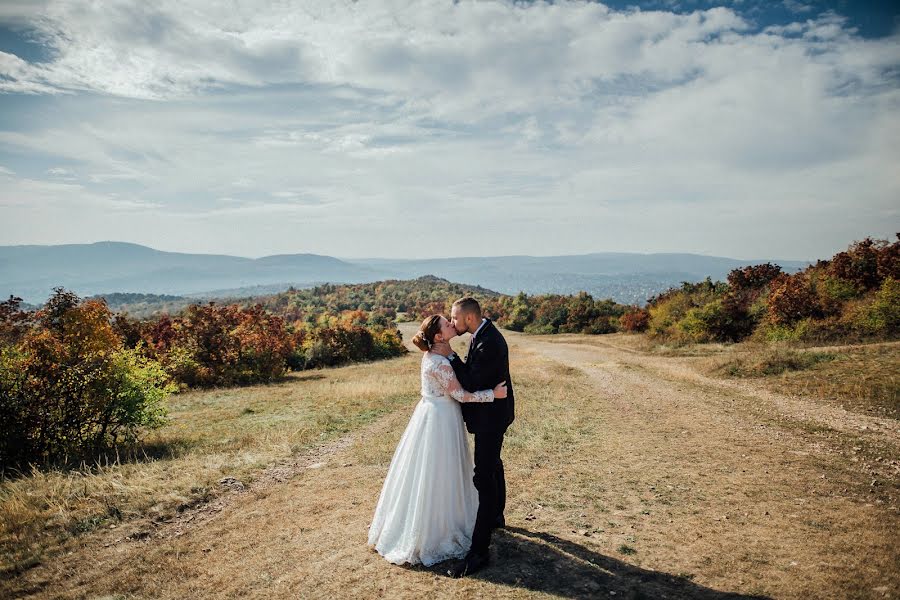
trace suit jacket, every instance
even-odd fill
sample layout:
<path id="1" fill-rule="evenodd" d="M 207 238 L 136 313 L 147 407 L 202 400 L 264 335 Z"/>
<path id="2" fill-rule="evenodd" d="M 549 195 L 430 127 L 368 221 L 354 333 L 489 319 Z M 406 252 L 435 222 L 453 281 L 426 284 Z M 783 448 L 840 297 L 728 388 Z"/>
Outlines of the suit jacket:
<path id="1" fill-rule="evenodd" d="M 508 394 L 506 399 L 496 399 L 490 403 L 462 403 L 461 407 L 464 420 L 470 433 L 488 432 L 504 432 L 514 420 L 514 393 L 509 371 L 508 347 L 502 335 L 489 318 L 477 335 L 465 362 L 456 355 L 450 362 L 462 387 L 469 392 L 491 389 L 501 382 L 506 381 Z"/>

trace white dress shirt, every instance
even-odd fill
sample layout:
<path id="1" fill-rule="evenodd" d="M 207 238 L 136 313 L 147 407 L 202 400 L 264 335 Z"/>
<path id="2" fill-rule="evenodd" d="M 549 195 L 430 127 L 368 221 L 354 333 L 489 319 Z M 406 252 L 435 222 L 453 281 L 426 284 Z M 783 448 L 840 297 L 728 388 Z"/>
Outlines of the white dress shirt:
<path id="1" fill-rule="evenodd" d="M 487 322 L 487 318 L 483 318 L 481 324 L 473 335 L 470 341 L 470 347 L 473 342 L 475 338 L 477 335 Z"/>
<path id="2" fill-rule="evenodd" d="M 472 336 L 470 340 L 469 351 L 471 351 L 472 346 L 473 348 L 475 338 L 477 335 L 487 322 L 487 318 L 483 318 L 480 325 L 476 331 Z M 457 356 L 458 356 L 456 352 L 451 350 L 451 354 L 448 357 L 449 360 L 451 360 Z"/>

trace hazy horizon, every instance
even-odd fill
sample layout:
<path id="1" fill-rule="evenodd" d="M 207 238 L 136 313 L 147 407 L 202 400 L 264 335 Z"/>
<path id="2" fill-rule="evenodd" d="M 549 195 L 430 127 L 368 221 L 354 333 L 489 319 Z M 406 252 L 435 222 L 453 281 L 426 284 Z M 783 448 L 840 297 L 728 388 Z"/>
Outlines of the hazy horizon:
<path id="1" fill-rule="evenodd" d="M 635 251 L 600 250 L 576 253 L 544 254 L 534 254 L 459 255 L 423 256 L 355 256 L 333 255 L 312 251 L 304 250 L 293 252 L 282 252 L 253 256 L 228 252 L 200 252 L 166 249 L 124 240 L 97 240 L 92 242 L 66 242 L 58 244 L 0 244 L 0 247 L 35 246 L 47 247 L 69 245 L 87 245 L 103 243 L 117 243 L 138 245 L 158 251 L 185 254 L 191 254 L 215 256 L 227 256 L 241 258 L 255 259 L 281 255 L 296 255 L 307 254 L 334 258 L 345 261 L 376 261 L 380 260 L 393 261 L 408 260 L 412 261 L 425 260 L 442 260 L 488 258 L 521 257 L 547 258 L 580 256 L 596 254 L 637 254 L 644 255 L 667 254 L 675 255 L 686 254 L 715 258 L 725 258 L 745 261 L 766 260 L 804 261 L 813 262 L 819 259 L 830 258 L 834 253 L 826 257 L 798 258 L 779 256 L 759 256 L 743 257 L 680 251 L 643 252 Z M 846 244 L 844 248 L 837 249 L 835 253 L 846 248 Z"/>

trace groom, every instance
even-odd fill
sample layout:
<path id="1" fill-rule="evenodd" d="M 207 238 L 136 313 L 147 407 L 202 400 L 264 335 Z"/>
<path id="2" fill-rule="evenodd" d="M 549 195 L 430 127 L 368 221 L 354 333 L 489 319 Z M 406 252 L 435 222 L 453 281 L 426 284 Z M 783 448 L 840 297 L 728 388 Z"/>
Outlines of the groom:
<path id="1" fill-rule="evenodd" d="M 500 456 L 504 433 L 514 419 L 514 398 L 512 382 L 510 378 L 508 348 L 504 338 L 491 320 L 482 317 L 480 305 L 474 298 L 468 297 L 455 301 L 451 310 L 451 323 L 459 335 L 468 332 L 473 334 L 465 362 L 445 343 L 431 349 L 448 357 L 462 387 L 470 392 L 491 388 L 506 380 L 508 392 L 507 398 L 487 403 L 462 403 L 461 408 L 468 431 L 475 435 L 474 466 L 473 481 L 480 497 L 470 552 L 460 561 L 450 567 L 446 574 L 458 578 L 473 573 L 488 564 L 491 533 L 494 527 L 505 527 L 504 511 L 506 498 L 506 490 L 503 464 Z"/>

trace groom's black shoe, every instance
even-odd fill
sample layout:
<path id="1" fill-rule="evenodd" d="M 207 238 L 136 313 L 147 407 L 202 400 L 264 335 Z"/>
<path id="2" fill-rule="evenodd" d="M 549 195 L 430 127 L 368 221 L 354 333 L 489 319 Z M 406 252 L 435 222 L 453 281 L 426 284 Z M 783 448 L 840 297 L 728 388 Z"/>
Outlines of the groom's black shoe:
<path id="1" fill-rule="evenodd" d="M 447 575 L 453 578 L 459 578 L 467 576 L 481 569 L 489 564 L 489 554 L 469 553 L 465 558 L 452 565 L 447 571 Z"/>

